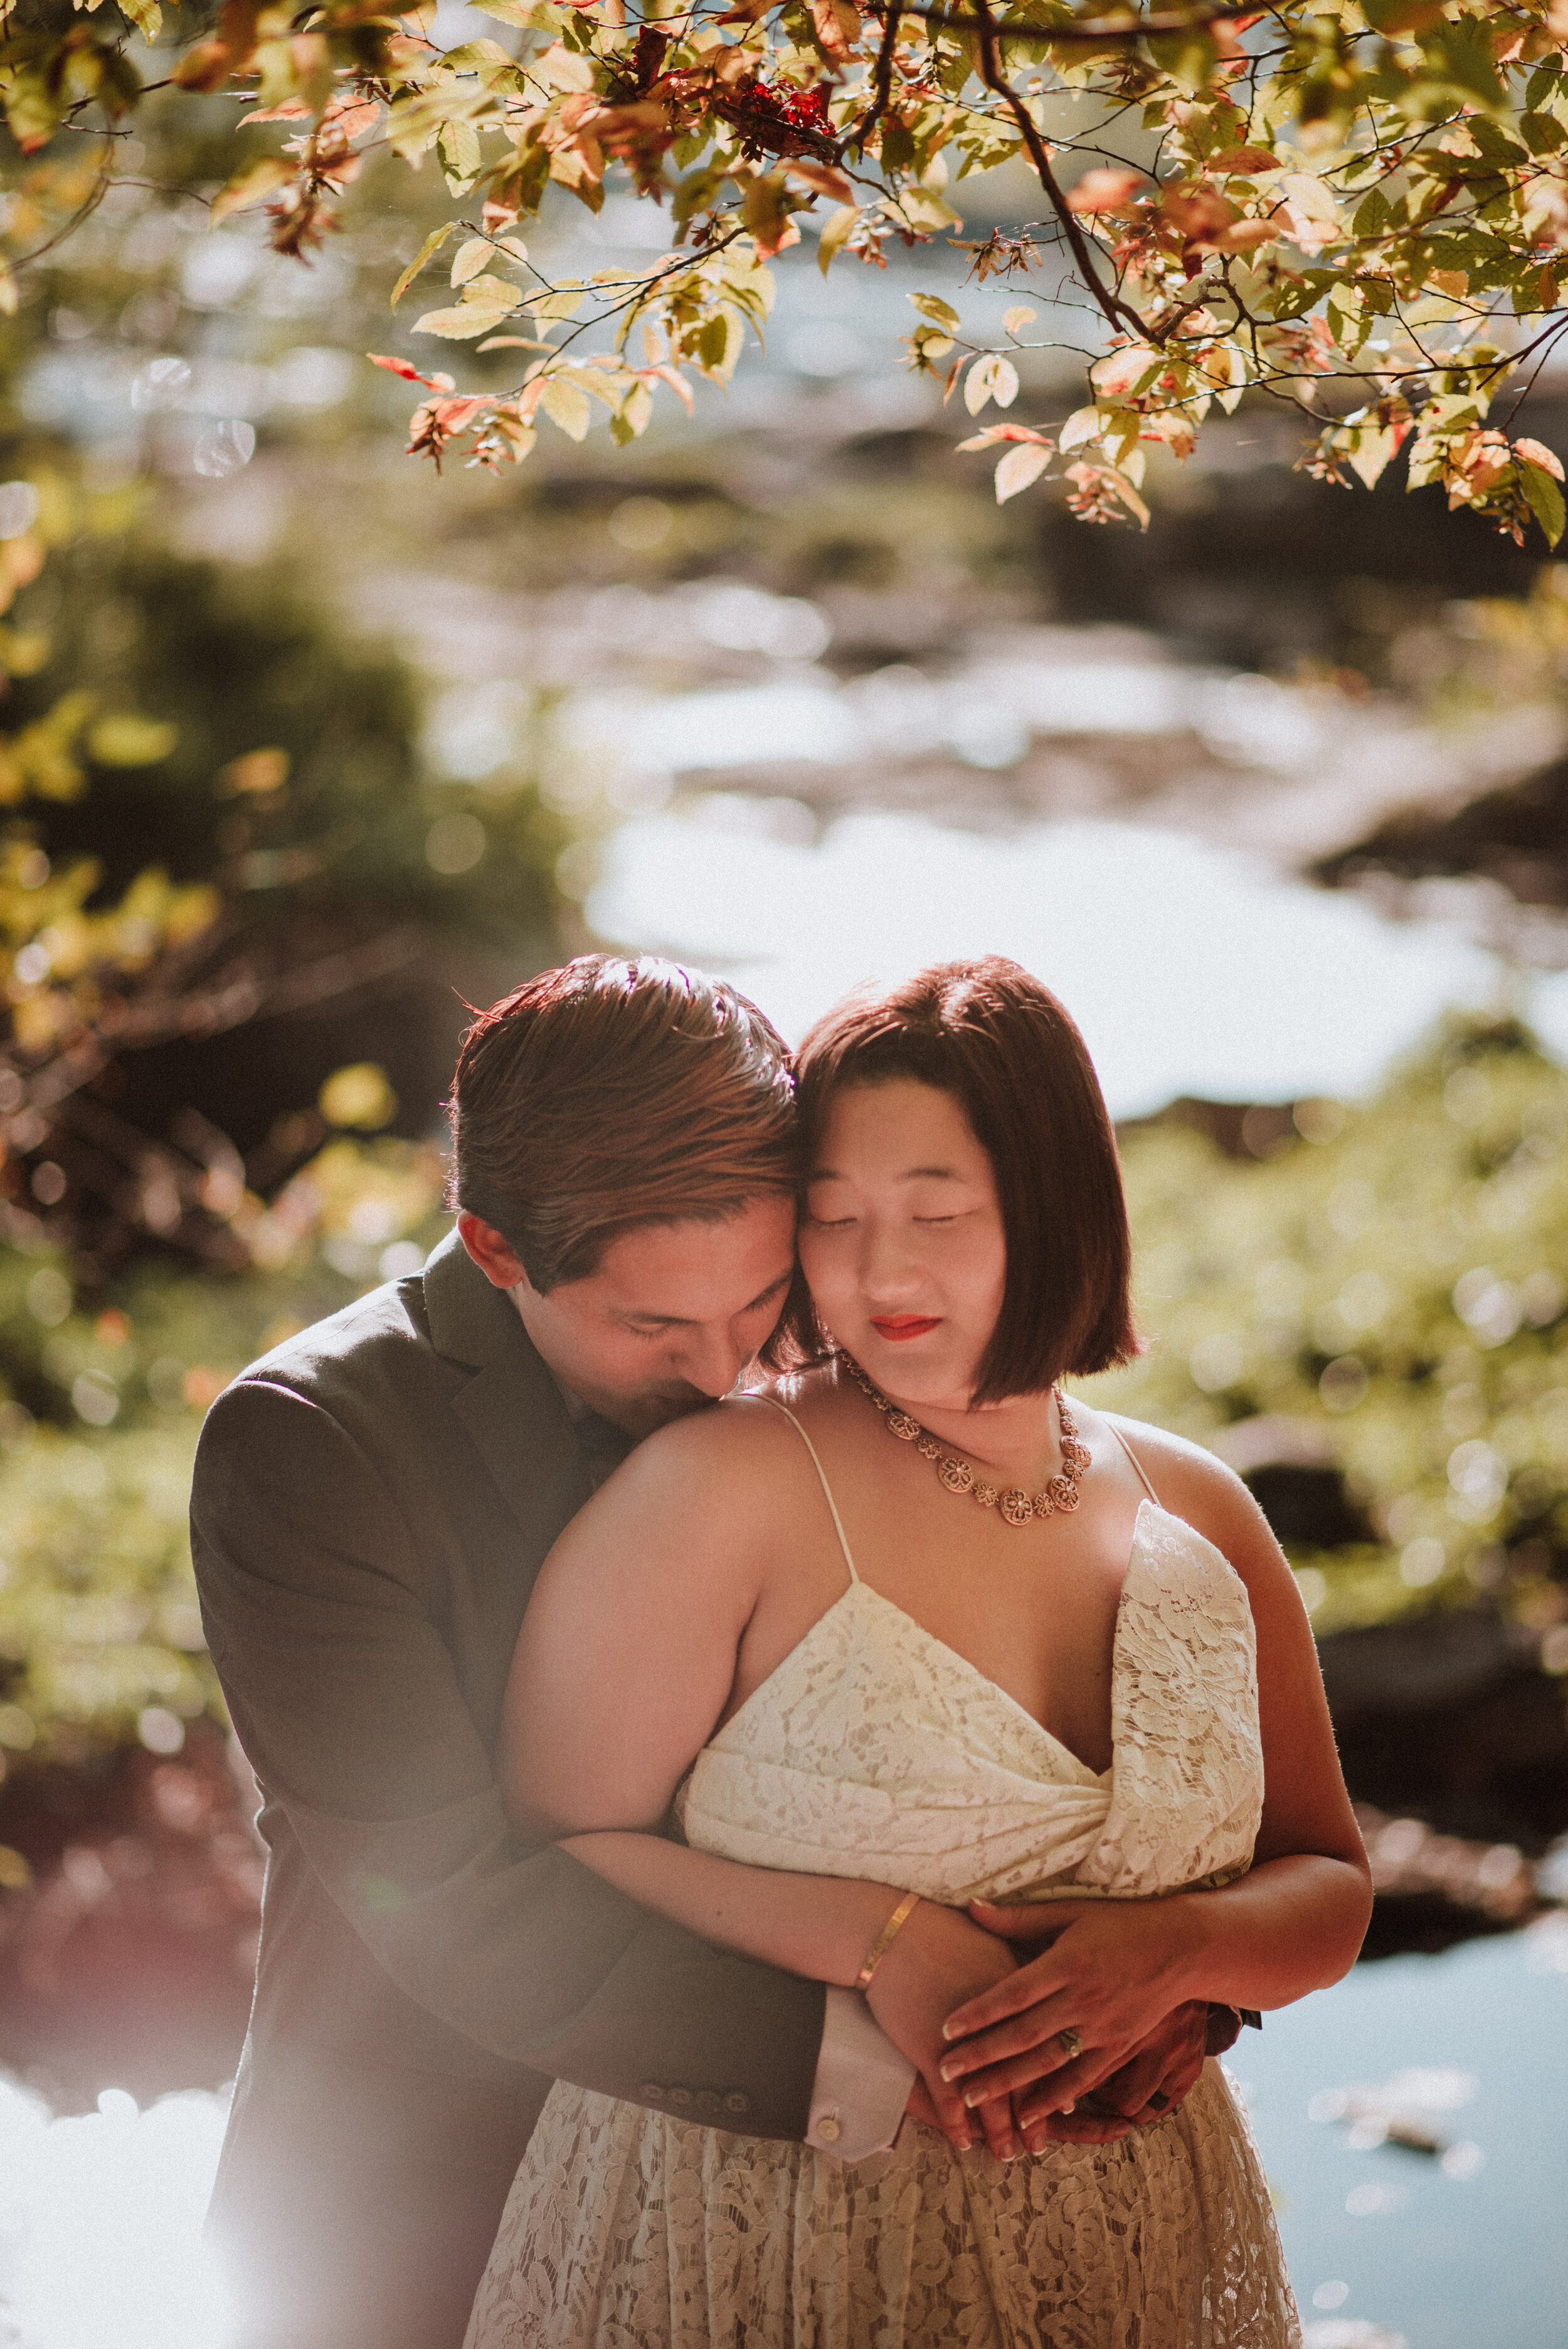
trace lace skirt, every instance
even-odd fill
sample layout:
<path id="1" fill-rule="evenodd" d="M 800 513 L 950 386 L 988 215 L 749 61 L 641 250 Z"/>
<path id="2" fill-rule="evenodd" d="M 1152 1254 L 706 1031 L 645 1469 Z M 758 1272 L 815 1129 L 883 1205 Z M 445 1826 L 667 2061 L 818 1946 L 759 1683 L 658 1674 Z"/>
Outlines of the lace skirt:
<path id="1" fill-rule="evenodd" d="M 806 2147 L 714 2131 L 562 2084 L 552 2090 L 521 2168 L 471 2315 L 464 2349 L 1299 2349 L 1300 2331 L 1268 2192 L 1249 2127 L 1212 2060 L 1184 2104 L 1160 2122 L 1104 2147 L 1057 2147 L 1001 2165 L 982 2149 L 958 2156 L 939 2135 L 906 2119 L 893 2151 L 855 2166 L 832 2163 Z"/>

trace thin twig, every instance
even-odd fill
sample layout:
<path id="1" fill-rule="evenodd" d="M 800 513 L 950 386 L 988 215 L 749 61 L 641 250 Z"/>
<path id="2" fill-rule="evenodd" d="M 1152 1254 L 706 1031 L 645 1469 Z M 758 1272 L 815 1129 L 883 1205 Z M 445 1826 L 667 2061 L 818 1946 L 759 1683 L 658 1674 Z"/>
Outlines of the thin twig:
<path id="1" fill-rule="evenodd" d="M 1060 26 L 989 19 L 984 14 L 984 0 L 976 0 L 975 14 L 940 6 L 919 5 L 919 0 L 900 0 L 892 12 L 918 19 L 936 28 L 985 33 L 987 26 L 995 37 L 1029 39 L 1051 46 L 1106 46 L 1114 42 L 1204 29 L 1211 24 L 1254 19 L 1260 12 L 1255 6 L 1220 6 L 1200 12 L 1150 16 L 1130 23 L 1124 19 L 1105 23 Z M 874 2 L 870 11 L 874 16 L 883 12 Z"/>
<path id="2" fill-rule="evenodd" d="M 1024 101 L 1003 77 L 996 51 L 995 26 L 985 0 L 975 0 L 979 14 L 978 62 L 981 79 L 1007 107 L 1018 127 L 1036 172 L 1058 220 L 1081 280 L 1115 333 L 1126 326 L 1141 338 L 1150 332 L 1140 315 L 1102 285 L 1088 242 L 1051 169 L 1049 152 Z"/>
<path id="3" fill-rule="evenodd" d="M 872 98 L 855 130 L 845 142 L 862 150 L 866 138 L 886 109 L 890 100 L 895 47 L 903 11 L 902 0 L 894 0 L 888 8 L 883 32 L 875 64 Z"/>

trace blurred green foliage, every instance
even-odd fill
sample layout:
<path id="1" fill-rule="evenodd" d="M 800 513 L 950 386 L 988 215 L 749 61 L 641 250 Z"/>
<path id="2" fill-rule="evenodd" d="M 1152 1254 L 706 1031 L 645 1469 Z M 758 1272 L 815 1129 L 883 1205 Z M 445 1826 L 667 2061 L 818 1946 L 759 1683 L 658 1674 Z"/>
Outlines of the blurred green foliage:
<path id="1" fill-rule="evenodd" d="M 323 1017 L 379 988 L 416 1133 L 449 1066 L 452 975 L 431 957 L 438 940 L 500 949 L 526 969 L 552 957 L 558 900 L 555 868 L 569 833 L 521 767 L 471 783 L 444 781 L 425 759 L 418 685 L 396 654 L 357 642 L 317 605 L 291 570 L 198 562 L 167 550 L 40 466 L 35 490 L 40 537 L 6 636 L 29 657 L 10 680 L 0 753 L 0 1232 L 21 1245 L 39 1237 L 105 1273 L 150 1243 L 232 1266 L 248 1261 L 248 1233 L 272 1193 L 322 1136 L 319 1120 L 280 1146 L 274 1133 L 343 1054 Z M 315 1022 L 301 1060 L 298 1021 Z"/>
<path id="2" fill-rule="evenodd" d="M 493 792 L 435 780 L 420 750 L 421 693 L 408 667 L 390 651 L 356 642 L 309 595 L 293 564 L 242 566 L 186 559 L 138 534 L 81 532 L 20 602 L 23 624 L 47 636 L 49 657 L 37 673 L 12 683 L 7 716 L 25 725 L 68 694 L 91 695 L 101 716 L 83 741 L 81 782 L 56 803 L 30 810 L 26 830 L 53 858 L 90 854 L 110 890 L 128 886 L 153 842 L 174 879 L 214 881 L 225 896 L 230 936 L 278 927 L 308 910 L 364 929 L 410 916 L 492 936 L 548 936 L 555 903 L 550 874 L 567 835 L 520 776 Z M 432 825 L 459 812 L 480 823 L 478 849 L 469 863 L 441 870 L 428 853 Z M 129 760 L 102 719 L 121 711 L 145 712 L 165 732 Z"/>
<path id="3" fill-rule="evenodd" d="M 1327 1549 L 1287 1540 L 1319 1633 L 1444 1606 L 1493 1601 L 1543 1643 L 1547 1663 L 1568 1671 L 1568 1078 L 1517 1024 L 1455 1025 L 1361 1107 L 1304 1102 L 1294 1115 L 1253 1112 L 1244 1129 L 1264 1157 L 1227 1157 L 1212 1139 L 1175 1123 L 1154 1123 L 1124 1137 L 1126 1174 L 1139 1251 L 1138 1298 L 1150 1349 L 1132 1368 L 1091 1383 L 1094 1400 L 1227 1452 L 1238 1464 L 1334 1462 L 1369 1537 Z"/>
<path id="4" fill-rule="evenodd" d="M 338 1135 L 283 1189 L 255 1236 L 255 1251 L 272 1268 L 227 1278 L 201 1278 L 170 1263 L 142 1260 L 107 1291 L 79 1294 L 67 1257 L 0 1252 L 0 1748 L 70 1762 L 92 1744 L 140 1736 L 162 1752 L 179 1744 L 181 1720 L 223 1708 L 202 1644 L 185 1526 L 191 1468 L 202 1413 L 222 1387 L 247 1362 L 385 1278 L 417 1270 L 442 1228 L 440 1154 L 427 1146 Z"/>

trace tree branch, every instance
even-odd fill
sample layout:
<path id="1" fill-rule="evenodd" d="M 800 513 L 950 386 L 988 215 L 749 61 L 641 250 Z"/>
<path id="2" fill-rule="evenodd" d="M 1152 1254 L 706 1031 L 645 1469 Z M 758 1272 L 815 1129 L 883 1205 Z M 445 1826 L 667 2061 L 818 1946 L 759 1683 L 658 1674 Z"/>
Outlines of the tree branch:
<path id="1" fill-rule="evenodd" d="M 985 0 L 976 0 L 980 79 L 1006 104 L 1017 125 L 1040 183 L 1056 214 L 1082 282 L 1115 333 L 1128 328 L 1141 339 L 1150 339 L 1150 331 L 1140 316 L 1102 284 L 1088 239 L 1071 211 L 1051 168 L 1049 152 L 1025 103 L 1002 74 L 996 47 L 997 26 Z"/>
<path id="2" fill-rule="evenodd" d="M 1113 42 L 1203 29 L 1213 23 L 1249 21 L 1261 14 L 1258 6 L 1217 6 L 1189 12 L 1156 14 L 1130 22 L 1124 20 L 1059 26 L 988 19 L 983 12 L 985 0 L 975 0 L 975 13 L 898 1 L 891 14 L 914 18 L 936 28 L 975 32 L 984 36 L 988 27 L 995 37 L 1029 39 L 1054 46 L 1106 46 Z M 882 15 L 883 8 L 872 0 L 869 14 Z"/>
<path id="3" fill-rule="evenodd" d="M 895 0 L 887 9 L 885 25 L 875 64 L 872 98 L 859 124 L 848 141 L 862 150 L 865 140 L 889 104 L 896 40 L 904 11 L 901 0 Z"/>

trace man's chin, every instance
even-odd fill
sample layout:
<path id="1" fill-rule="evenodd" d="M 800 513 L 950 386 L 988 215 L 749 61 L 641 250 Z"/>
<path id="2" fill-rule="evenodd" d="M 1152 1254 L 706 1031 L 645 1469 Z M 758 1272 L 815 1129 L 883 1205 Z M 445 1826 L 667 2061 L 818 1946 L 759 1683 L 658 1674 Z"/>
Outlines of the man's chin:
<path id="1" fill-rule="evenodd" d="M 713 1407 L 717 1399 L 695 1389 L 683 1389 L 677 1392 L 652 1392 L 630 1399 L 617 1417 L 618 1423 L 640 1439 L 680 1419 Z"/>

